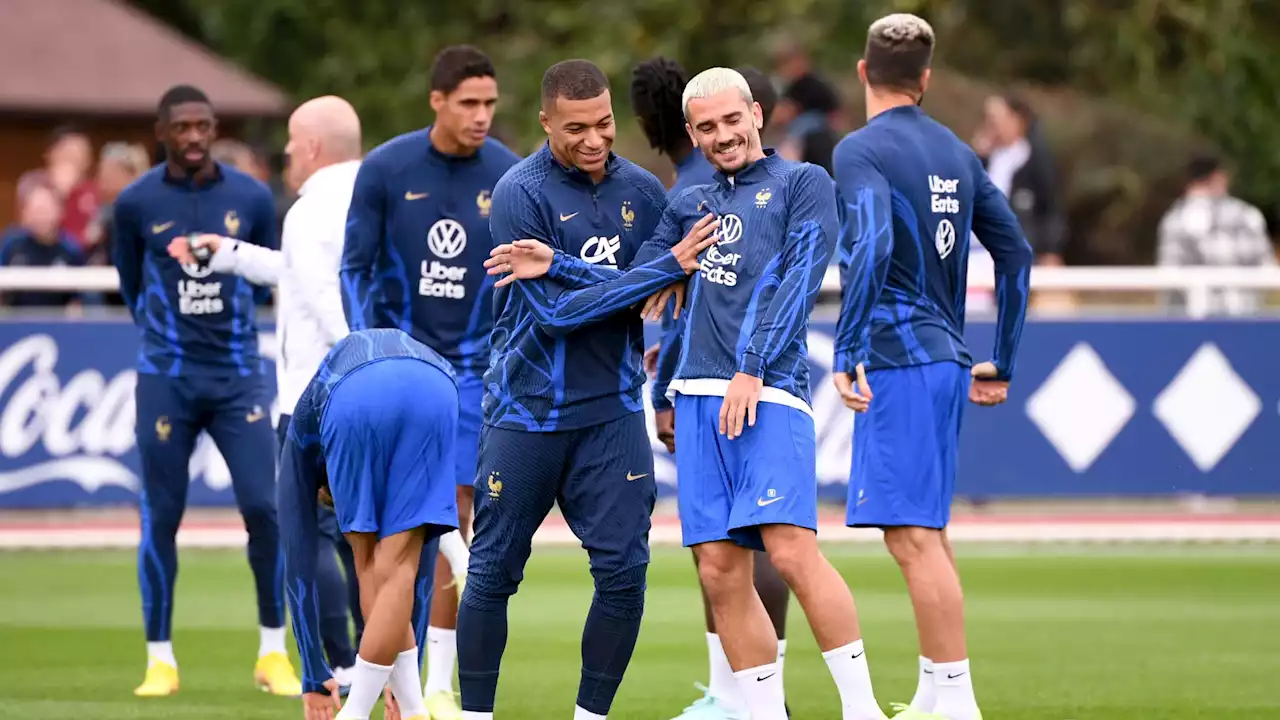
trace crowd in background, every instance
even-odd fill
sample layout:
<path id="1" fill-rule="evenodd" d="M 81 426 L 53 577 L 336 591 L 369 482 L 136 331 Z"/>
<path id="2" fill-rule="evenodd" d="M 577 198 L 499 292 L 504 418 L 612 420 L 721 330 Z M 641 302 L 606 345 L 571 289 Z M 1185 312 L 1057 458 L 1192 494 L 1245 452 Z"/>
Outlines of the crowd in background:
<path id="1" fill-rule="evenodd" d="M 91 138 L 73 126 L 55 129 L 44 156 L 45 166 L 28 171 L 18 180 L 18 221 L 0 237 L 0 266 L 53 267 L 57 266 L 110 265 L 112 204 L 119 192 L 163 157 L 142 145 L 114 142 L 102 146 L 95 160 Z M 1030 105 L 1013 94 L 987 98 L 983 118 L 971 142 L 994 183 L 1008 198 L 1042 266 L 1062 266 L 1067 229 L 1054 158 Z M 1204 156 L 1191 161 L 1184 195 L 1170 207 L 1159 227 L 1157 264 L 1167 266 L 1245 267 L 1277 264 L 1277 257 L 1260 210 L 1230 194 L 1228 169 L 1220 158 Z M 804 47 L 785 40 L 773 49 L 773 63 L 781 97 L 771 123 L 781 131 L 775 143 L 781 156 L 815 164 L 831 170 L 832 152 L 840 138 L 861 123 L 851 122 L 837 87 L 815 69 Z M 277 199 L 277 218 L 281 221 L 293 198 L 282 182 L 282 167 L 267 153 L 236 140 L 221 139 L 211 148 L 214 159 L 268 183 Z M 2 304 L 12 307 L 64 307 L 74 314 L 87 304 L 119 304 L 115 294 L 30 291 L 3 293 Z M 1214 296 L 1212 313 L 1240 315 L 1256 312 L 1262 302 L 1259 292 L 1223 291 Z M 1039 299 L 1074 307 L 1070 294 L 1042 294 Z M 982 308 L 991 304 L 988 292 L 971 292 L 971 307 Z M 971 254 L 976 265 L 990 262 L 976 241 Z"/>

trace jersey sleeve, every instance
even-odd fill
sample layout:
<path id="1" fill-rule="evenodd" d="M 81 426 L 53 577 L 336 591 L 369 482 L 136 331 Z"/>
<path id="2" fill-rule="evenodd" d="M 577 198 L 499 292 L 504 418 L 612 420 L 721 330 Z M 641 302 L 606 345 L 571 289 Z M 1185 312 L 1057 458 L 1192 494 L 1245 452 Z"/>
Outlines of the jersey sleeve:
<path id="1" fill-rule="evenodd" d="M 852 373 L 858 364 L 867 362 L 870 350 L 869 333 L 872 313 L 885 284 L 894 246 L 890 188 L 881 171 L 856 148 L 842 144 L 834 155 L 835 176 L 842 212 L 839 246 L 839 262 L 841 282 L 841 305 L 835 341 L 834 372 Z"/>
<path id="2" fill-rule="evenodd" d="M 137 305 L 142 283 L 142 268 L 145 240 L 141 233 L 139 217 L 135 202 L 130 198 L 121 198 L 114 209 L 112 233 L 113 255 L 112 260 L 119 277 L 120 291 L 123 301 L 136 321 L 138 313 Z"/>
<path id="3" fill-rule="evenodd" d="M 547 277 L 569 288 L 582 288 L 598 283 L 614 280 L 621 276 L 625 271 L 610 267 L 605 267 L 590 263 L 566 253 L 558 253 L 558 257 L 553 262 Z M 631 262 L 627 269 L 639 267 L 660 258 L 680 241 L 680 223 L 673 205 L 666 205 L 659 216 L 660 219 Z"/>
<path id="4" fill-rule="evenodd" d="M 609 280 L 576 289 L 570 289 L 547 277 L 517 281 L 512 287 L 528 306 L 535 321 L 549 336 L 558 337 L 607 317 L 638 302 L 686 274 L 672 253 L 665 257 L 627 271 Z M 535 239 L 554 246 L 533 198 L 526 189 L 515 183 L 500 183 L 494 192 L 491 231 L 495 246 L 524 238 Z M 568 262 L 564 253 L 556 252 L 549 275 L 559 273 L 558 263 Z"/>
<path id="5" fill-rule="evenodd" d="M 281 465 L 278 486 L 278 514 L 284 546 L 286 570 L 286 595 L 288 599 L 293 630 L 301 659 L 303 692 L 323 692 L 323 683 L 333 675 L 325 661 L 320 632 L 319 607 L 315 577 L 318 535 L 317 494 L 322 481 L 322 470 L 314 459 L 310 458 L 304 443 L 307 439 L 295 435 L 296 425 L 308 411 L 304 409 L 294 416 L 281 456 Z M 304 402 L 299 404 L 300 408 L 307 407 Z"/>
<path id="6" fill-rule="evenodd" d="M 377 280 L 377 267 L 383 248 L 387 195 L 384 181 L 377 165 L 366 160 L 358 170 L 347 218 L 345 237 L 340 268 L 341 292 L 347 325 L 353 330 L 398 326 L 388 323 L 390 316 L 385 307 L 384 293 Z"/>
<path id="7" fill-rule="evenodd" d="M 780 258 L 778 287 L 740 355 L 738 371 L 762 378 L 767 368 L 788 348 L 805 328 L 823 280 L 839 229 L 835 188 L 828 174 L 818 166 L 808 165 L 796 171 L 794 182 L 788 188 L 789 213 L 783 249 Z"/>
<path id="8" fill-rule="evenodd" d="M 274 199 L 269 189 L 262 185 L 256 194 L 253 210 L 254 214 L 251 231 L 248 242 L 257 247 L 271 252 L 279 249 L 279 240 L 276 229 L 276 212 Z M 254 299 L 257 304 L 265 304 L 270 298 L 270 290 L 267 284 L 259 284 L 254 289 Z"/>
<path id="9" fill-rule="evenodd" d="M 997 370 L 997 380 L 1011 380 L 1017 351 L 1024 324 L 1028 302 L 1031 267 L 1033 263 L 1033 252 L 1003 194 L 994 184 L 984 170 L 977 168 L 975 172 L 978 182 L 975 194 L 973 226 L 974 233 L 993 259 L 997 309 L 997 329 L 992 361 Z"/>
<path id="10" fill-rule="evenodd" d="M 213 271 L 232 273 L 244 278 L 255 285 L 273 287 L 279 284 L 280 275 L 284 272 L 283 257 L 281 251 L 229 238 L 222 242 L 218 250 L 210 259 L 209 266 Z"/>
<path id="11" fill-rule="evenodd" d="M 673 303 L 664 312 L 661 325 L 662 329 L 657 366 L 652 391 L 652 403 L 655 410 L 673 410 L 673 404 L 667 396 L 667 391 L 677 368 L 682 346 L 682 338 L 687 315 L 683 311 L 679 319 L 673 317 Z"/>

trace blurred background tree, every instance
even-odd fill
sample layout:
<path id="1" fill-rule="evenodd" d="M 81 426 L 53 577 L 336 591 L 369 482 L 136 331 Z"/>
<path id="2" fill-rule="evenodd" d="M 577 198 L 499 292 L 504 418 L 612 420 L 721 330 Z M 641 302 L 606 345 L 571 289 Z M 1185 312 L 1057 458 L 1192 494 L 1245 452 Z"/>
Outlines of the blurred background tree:
<path id="1" fill-rule="evenodd" d="M 769 71 L 771 39 L 782 32 L 808 45 L 822 70 L 842 84 L 853 117 L 860 117 L 861 94 L 853 73 L 870 20 L 892 10 L 918 13 L 933 22 L 939 36 L 938 73 L 926 107 L 964 137 L 976 126 L 984 96 L 1014 86 L 1029 97 L 1058 156 L 1071 233 L 1068 255 L 1082 262 L 1149 262 L 1159 215 L 1181 189 L 1181 170 L 1192 151 L 1214 147 L 1234 163 L 1237 194 L 1263 208 L 1275 208 L 1280 197 L 1280 58 L 1273 41 L 1280 33 L 1280 3 L 1263 0 L 1038 0 L 1018 3 L 981 0 L 640 0 L 583 4 L 561 0 L 193 0 L 133 0 L 139 6 L 202 43 L 279 84 L 300 99 L 331 92 L 350 98 L 360 112 L 371 144 L 430 121 L 428 64 L 438 48 L 463 41 L 478 45 L 494 57 L 503 94 L 496 128 L 518 151 L 529 152 L 541 138 L 536 111 L 541 73 L 553 62 L 570 57 L 591 58 L 614 80 L 617 111 L 625 115 L 625 88 L 632 63 L 660 52 L 677 58 L 692 71 L 716 64 L 753 64 Z M 662 172 L 631 123 L 623 121 L 619 148 Z"/>

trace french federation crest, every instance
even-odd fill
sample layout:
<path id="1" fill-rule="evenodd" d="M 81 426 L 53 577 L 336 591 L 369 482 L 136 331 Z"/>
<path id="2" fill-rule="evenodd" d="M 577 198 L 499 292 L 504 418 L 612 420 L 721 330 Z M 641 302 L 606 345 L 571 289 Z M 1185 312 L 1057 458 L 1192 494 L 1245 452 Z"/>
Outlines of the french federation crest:
<path id="1" fill-rule="evenodd" d="M 755 204 L 757 208 L 764 208 L 772 197 L 771 188 L 765 188 L 756 193 L 755 200 Z"/>
<path id="2" fill-rule="evenodd" d="M 224 217 L 224 226 L 228 237 L 236 237 L 240 228 L 240 221 L 237 214 L 234 210 L 229 210 Z"/>
<path id="3" fill-rule="evenodd" d="M 481 190 L 477 196 L 476 202 L 480 217 L 489 217 L 491 210 L 492 199 L 490 190 Z"/>
<path id="4" fill-rule="evenodd" d="M 635 218 L 635 213 L 631 206 L 630 201 L 623 201 L 621 208 L 621 217 L 623 221 L 623 227 L 626 229 L 632 229 Z"/>

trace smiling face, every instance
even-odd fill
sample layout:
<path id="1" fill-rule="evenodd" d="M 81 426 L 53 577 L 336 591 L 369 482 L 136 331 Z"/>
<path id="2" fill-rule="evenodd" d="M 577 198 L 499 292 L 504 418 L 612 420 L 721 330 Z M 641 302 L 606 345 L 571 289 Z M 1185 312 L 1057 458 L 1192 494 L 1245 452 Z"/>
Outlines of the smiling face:
<path id="1" fill-rule="evenodd" d="M 603 174 L 616 134 L 616 128 L 609 91 L 606 90 L 596 97 L 579 100 L 572 100 L 558 96 L 541 115 L 540 120 L 547 135 L 552 153 L 563 163 L 577 168 L 597 179 Z"/>
<path id="2" fill-rule="evenodd" d="M 690 137 L 713 165 L 726 174 L 734 174 L 764 156 L 760 136 L 760 129 L 763 124 L 763 115 L 759 104 L 749 101 L 738 89 L 727 89 L 703 98 L 692 98 L 687 102 L 686 115 Z"/>

